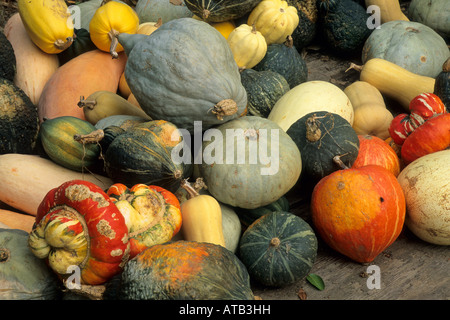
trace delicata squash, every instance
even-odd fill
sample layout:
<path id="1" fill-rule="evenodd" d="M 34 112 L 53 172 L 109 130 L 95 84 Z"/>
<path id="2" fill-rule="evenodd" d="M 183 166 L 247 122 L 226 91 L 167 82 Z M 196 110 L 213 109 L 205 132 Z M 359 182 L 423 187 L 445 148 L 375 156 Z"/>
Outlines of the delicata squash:
<path id="1" fill-rule="evenodd" d="M 74 29 L 73 21 L 67 6 L 64 0 L 17 0 L 18 10 L 26 30 L 32 41 L 43 51 L 49 54 L 57 54 L 68 48 L 73 43 Z"/>

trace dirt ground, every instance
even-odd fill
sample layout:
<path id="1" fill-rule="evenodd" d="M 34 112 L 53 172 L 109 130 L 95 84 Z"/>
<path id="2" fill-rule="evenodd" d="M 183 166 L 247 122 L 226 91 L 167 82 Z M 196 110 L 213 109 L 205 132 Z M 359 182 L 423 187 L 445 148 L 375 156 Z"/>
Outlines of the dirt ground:
<path id="1" fill-rule="evenodd" d="M 381 254 L 370 264 L 362 264 L 353 262 L 330 249 L 319 240 L 319 253 L 315 264 L 311 272 L 321 276 L 325 284 L 325 289 L 321 291 L 315 288 L 304 279 L 296 283 L 283 288 L 266 288 L 253 283 L 254 293 L 263 300 L 414 300 L 450 300 L 450 294 L 450 248 L 428 244 L 417 238 L 406 229 L 401 235 L 394 244 Z M 314 43 L 302 51 L 308 67 L 309 73 L 308 80 L 319 80 L 328 81 L 343 89 L 354 81 L 359 79 L 359 73 L 353 70 L 346 72 L 351 62 L 361 64 L 360 57 L 355 57 L 349 60 L 341 59 L 334 56 L 324 48 Z M 292 212 L 309 221 L 309 209 L 307 201 L 293 191 L 287 195 L 291 202 Z M 9 16 L 16 11 L 15 0 L 0 0 L 0 31 Z M 400 110 L 393 102 L 387 101 L 392 112 L 395 113 Z M 402 7 L 407 10 L 409 1 L 401 1 Z M 377 273 L 378 279 L 373 278 Z"/>

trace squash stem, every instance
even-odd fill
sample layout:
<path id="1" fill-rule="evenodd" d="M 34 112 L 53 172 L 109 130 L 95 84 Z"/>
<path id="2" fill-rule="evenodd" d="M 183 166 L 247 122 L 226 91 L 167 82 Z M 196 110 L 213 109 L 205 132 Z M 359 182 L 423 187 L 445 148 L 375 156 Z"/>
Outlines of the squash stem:
<path id="1" fill-rule="evenodd" d="M 77 105 L 81 108 L 87 107 L 88 108 L 91 110 L 93 110 L 95 105 L 97 104 L 97 101 L 93 100 L 85 100 L 84 96 L 82 96 L 81 95 L 80 100 Z"/>
<path id="2" fill-rule="evenodd" d="M 217 119 L 222 120 L 224 116 L 229 116 L 234 114 L 237 113 L 238 109 L 237 104 L 234 100 L 230 99 L 226 99 L 219 101 L 212 109 L 212 113 L 216 115 Z"/>
<path id="3" fill-rule="evenodd" d="M 293 47 L 293 39 L 291 35 L 289 35 L 286 37 L 286 41 L 284 43 L 286 47 L 291 48 Z"/>
<path id="4" fill-rule="evenodd" d="M 206 184 L 204 182 L 202 178 L 197 178 L 193 187 L 188 181 L 188 179 L 183 179 L 180 186 L 188 192 L 190 198 L 193 198 L 200 195 L 199 192 L 201 189 L 206 188 Z"/>
<path id="5" fill-rule="evenodd" d="M 270 243 L 269 243 L 271 247 L 278 247 L 281 243 L 280 239 L 277 237 L 275 237 L 271 239 Z"/>
<path id="6" fill-rule="evenodd" d="M 118 38 L 119 34 L 119 32 L 113 29 L 111 29 L 108 33 L 108 35 L 111 41 L 110 49 L 110 53 L 113 59 L 117 59 L 118 58 L 118 54 L 116 51 L 119 44 Z"/>
<path id="7" fill-rule="evenodd" d="M 95 130 L 88 134 L 83 135 L 79 134 L 74 135 L 74 140 L 79 142 L 83 144 L 90 143 L 96 143 L 100 142 L 103 139 L 104 135 L 104 131 L 101 129 L 97 129 L 99 130 Z"/>
<path id="8" fill-rule="evenodd" d="M 443 72 L 450 72 L 450 58 L 448 58 L 444 63 L 442 69 Z"/>
<path id="9" fill-rule="evenodd" d="M 357 65 L 353 63 L 351 63 L 349 67 L 350 68 L 348 68 L 344 71 L 347 72 L 350 70 L 355 70 L 359 72 L 361 72 L 363 70 L 363 66 Z"/>
<path id="10" fill-rule="evenodd" d="M 68 37 L 67 39 L 66 37 L 66 41 L 59 39 L 58 39 L 54 42 L 54 46 L 59 50 L 63 51 L 72 45 L 73 41 L 73 39 L 72 37 Z"/>
<path id="11" fill-rule="evenodd" d="M 314 115 L 313 115 L 306 120 L 306 137 L 309 142 L 314 142 L 318 141 L 321 137 L 322 133 L 316 120 L 318 118 Z"/>
<path id="12" fill-rule="evenodd" d="M 349 169 L 349 167 L 345 165 L 341 159 L 341 157 L 344 155 L 338 155 L 333 157 L 333 161 L 337 164 L 338 164 L 341 169 Z"/>
<path id="13" fill-rule="evenodd" d="M 0 249 L 0 263 L 3 263 L 8 261 L 10 257 L 10 251 L 7 249 L 4 248 Z"/>

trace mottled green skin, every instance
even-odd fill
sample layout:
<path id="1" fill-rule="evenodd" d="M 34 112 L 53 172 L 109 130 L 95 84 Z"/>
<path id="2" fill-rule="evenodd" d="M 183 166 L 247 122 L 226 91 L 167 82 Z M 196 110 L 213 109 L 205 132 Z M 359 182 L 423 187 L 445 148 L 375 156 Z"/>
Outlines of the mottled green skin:
<path id="1" fill-rule="evenodd" d="M 263 71 L 268 70 L 276 72 L 282 75 L 288 83 L 291 89 L 300 84 L 307 81 L 308 75 L 308 69 L 305 61 L 292 43 L 285 43 L 281 44 L 272 44 L 268 46 L 266 55 L 253 69 L 257 71 Z"/>
<path id="2" fill-rule="evenodd" d="M 14 229 L 0 229 L 0 300 L 52 300 L 59 299 L 62 294 L 60 282 L 44 261 L 34 256 L 28 246 L 28 233 L 22 230 Z"/>
<path id="3" fill-rule="evenodd" d="M 283 211 L 276 211 L 263 216 L 257 220 L 245 230 L 241 238 L 239 250 L 241 260 L 246 266 L 251 278 L 259 282 L 264 285 L 275 287 L 282 287 L 293 283 L 307 276 L 312 268 L 317 256 L 318 244 L 317 238 L 312 228 L 301 218 L 291 213 Z M 280 244 L 274 245 L 272 239 L 278 239 Z"/>
<path id="4" fill-rule="evenodd" d="M 149 36 L 119 34 L 119 42 L 123 45 L 128 57 L 125 73 L 126 80 L 142 109 L 153 119 L 162 119 L 172 122 L 181 129 L 185 129 L 193 133 L 194 127 L 194 121 L 202 121 L 203 130 L 236 118 L 245 113 L 247 104 L 247 95 L 241 83 L 239 70 L 227 41 L 217 30 L 205 22 L 190 18 L 180 18 L 165 23 Z M 226 99 L 232 99 L 236 104 L 238 110 L 219 119 L 212 111 L 216 104 Z"/>
<path id="5" fill-rule="evenodd" d="M 161 121 L 149 121 L 144 123 L 136 125 L 123 132 L 119 127 L 115 127 L 115 132 L 110 132 L 112 140 L 104 153 L 106 174 L 115 182 L 124 184 L 130 188 L 135 184 L 142 183 L 149 185 L 156 185 L 164 188 L 174 193 L 179 188 L 181 180 L 186 177 L 190 169 L 187 164 L 181 163 L 178 164 L 173 161 L 171 152 L 174 146 L 183 140 L 170 141 L 172 132 L 177 129 L 172 123 Z"/>
<path id="6" fill-rule="evenodd" d="M 178 241 L 152 246 L 140 253 L 134 258 L 127 262 L 122 273 L 116 276 L 106 284 L 106 288 L 103 297 L 106 300 L 120 299 L 125 300 L 253 300 L 254 296 L 250 286 L 250 277 L 245 267 L 235 254 L 221 246 L 204 242 Z"/>
<path id="7" fill-rule="evenodd" d="M 16 69 L 16 60 L 13 48 L 11 44 L 3 32 L 0 32 L 0 77 L 8 80 L 13 81 L 15 75 Z"/>
<path id="8" fill-rule="evenodd" d="M 208 22 L 219 22 L 226 21 L 239 18 L 243 16 L 248 13 L 262 1 L 260 0 L 193 0 L 184 0 L 185 3 L 189 10 L 193 12 L 197 16 L 203 19 Z M 206 9 L 208 12 L 208 16 L 204 16 Z"/>
<path id="9" fill-rule="evenodd" d="M 259 218 L 269 213 L 276 211 L 289 211 L 290 207 L 289 201 L 284 195 L 277 200 L 267 205 L 258 208 L 252 209 L 245 209 L 236 207 L 235 210 L 238 215 L 240 220 L 243 225 L 248 227 L 252 223 Z"/>
<path id="10" fill-rule="evenodd" d="M 19 88 L 14 85 L 11 81 L 0 78 L 0 154 L 13 153 L 29 154 L 33 153 L 39 129 L 39 122 L 37 109 L 26 94 Z"/>
<path id="11" fill-rule="evenodd" d="M 287 134 L 292 138 L 300 150 L 302 159 L 303 168 L 302 173 L 313 181 L 317 182 L 322 178 L 331 173 L 342 168 L 333 161 L 333 157 L 342 155 L 341 160 L 347 167 L 351 167 L 357 157 L 359 150 L 359 140 L 356 133 L 347 120 L 336 114 L 324 111 L 308 113 L 298 120 L 287 130 Z M 314 142 L 307 139 L 307 119 L 315 115 L 317 118 L 316 122 L 320 130 L 320 138 Z"/>
<path id="12" fill-rule="evenodd" d="M 241 81 L 247 93 L 248 105 L 248 113 L 251 115 L 267 118 L 274 105 L 290 88 L 288 83 L 284 77 L 278 73 L 270 70 L 264 71 L 258 71 L 251 69 L 246 69 L 241 72 Z"/>
<path id="13" fill-rule="evenodd" d="M 318 11 L 316 3 L 316 0 L 287 0 L 288 5 L 296 7 L 299 17 L 299 24 L 294 30 L 292 34 L 293 42 L 294 46 L 300 51 L 303 48 L 309 45 L 314 39 L 317 33 L 318 25 Z"/>
<path id="14" fill-rule="evenodd" d="M 359 4 L 351 0 L 321 0 L 319 8 L 321 19 L 321 27 L 325 41 L 334 54 L 351 57 L 360 54 L 365 41 L 373 31 L 367 27 L 367 21 L 370 15 L 366 13 L 366 9 Z"/>
<path id="15" fill-rule="evenodd" d="M 90 38 L 90 33 L 85 29 L 75 29 L 75 34 L 73 42 L 69 47 L 60 53 L 58 53 L 58 58 L 61 66 L 65 63 L 79 55 L 88 51 L 95 50 L 97 48 Z"/>

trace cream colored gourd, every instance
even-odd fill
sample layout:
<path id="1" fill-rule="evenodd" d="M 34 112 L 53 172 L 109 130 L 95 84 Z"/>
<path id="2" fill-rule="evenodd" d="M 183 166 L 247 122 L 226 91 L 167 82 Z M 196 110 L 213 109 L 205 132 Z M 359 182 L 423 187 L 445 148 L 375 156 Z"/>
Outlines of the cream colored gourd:
<path id="1" fill-rule="evenodd" d="M 395 64 L 386 60 L 378 58 L 372 58 L 363 65 L 359 66 L 352 64 L 349 69 L 354 69 L 360 72 L 360 80 L 367 82 L 375 87 L 384 95 L 397 101 L 405 110 L 409 112 L 409 104 L 411 100 L 421 93 L 429 92 L 433 92 L 434 90 L 435 79 L 430 77 L 415 74 Z"/>
<path id="2" fill-rule="evenodd" d="M 293 6 L 289 6 L 286 1 L 278 0 L 263 0 L 253 9 L 249 15 L 247 22 L 248 25 L 255 25 L 256 29 L 265 37 L 267 45 L 276 43 L 280 44 L 284 42 L 287 36 L 291 35 L 299 23 L 299 17 L 297 9 Z"/>
<path id="3" fill-rule="evenodd" d="M 344 89 L 344 93 L 348 96 L 352 104 L 354 111 L 354 120 L 352 126 L 355 131 L 358 135 L 371 135 L 376 136 L 384 140 L 390 136 L 388 130 L 393 117 L 392 113 L 387 109 L 382 95 L 379 90 L 370 84 L 364 81 L 356 81 Z"/>
<path id="4" fill-rule="evenodd" d="M 265 38 L 260 32 L 256 30 L 255 26 L 250 26 L 246 24 L 242 24 L 233 30 L 228 37 L 227 41 L 230 47 L 237 64 L 240 69 L 251 69 L 263 59 L 267 51 L 267 44 Z"/>
<path id="5" fill-rule="evenodd" d="M 64 0 L 42 0 L 38 1 L 28 0 L 18 0 L 17 3 L 19 13 L 29 36 L 34 43 L 43 51 L 49 54 L 57 54 L 68 48 L 72 44 L 74 35 L 74 28 L 73 21 L 67 6 Z"/>
<path id="6" fill-rule="evenodd" d="M 162 20 L 161 18 L 156 22 L 146 22 L 139 24 L 138 30 L 135 32 L 138 34 L 142 34 L 149 35 L 152 33 L 162 25 Z"/>
<path id="7" fill-rule="evenodd" d="M 148 120 L 152 120 L 142 109 L 129 102 L 118 94 L 108 91 L 97 91 L 89 95 L 85 100 L 83 96 L 79 101 L 78 106 L 83 109 L 84 114 L 87 121 L 95 125 L 100 120 L 106 117 L 114 115 L 127 115 L 138 116 Z"/>
<path id="8" fill-rule="evenodd" d="M 89 181 L 96 184 L 103 189 L 107 189 L 113 183 L 111 179 L 98 175 L 87 172 L 76 172 L 65 168 L 57 164 L 52 161 L 35 155 L 17 154 L 4 154 L 0 156 L 0 201 L 18 210 L 32 215 L 36 215 L 38 206 L 49 191 L 67 181 L 77 179 Z"/>
<path id="9" fill-rule="evenodd" d="M 282 96 L 275 104 L 268 117 L 268 119 L 276 123 L 286 132 L 291 125 L 306 114 L 316 111 L 327 111 L 338 114 L 352 124 L 354 120 L 354 112 L 350 100 L 344 92 L 338 86 L 326 81 L 307 81 L 291 89 Z"/>
<path id="10" fill-rule="evenodd" d="M 404 168 L 399 174 L 398 179 L 405 195 L 406 205 L 407 211 L 405 221 L 405 225 L 417 236 L 423 240 L 430 243 L 440 245 L 450 245 L 450 214 L 448 198 L 450 191 L 449 177 L 450 175 L 450 150 L 443 150 L 426 155 L 417 159 Z"/>
<path id="11" fill-rule="evenodd" d="M 400 7 L 400 4 L 398 0 L 365 0 L 366 7 L 372 6 L 376 6 L 380 11 L 380 17 L 381 23 L 397 20 L 409 21 L 408 17 L 403 13 Z"/>
<path id="12" fill-rule="evenodd" d="M 204 194 L 199 194 L 187 181 L 183 181 L 181 186 L 189 193 L 190 198 L 181 204 L 182 222 L 181 231 L 184 239 L 189 241 L 206 242 L 219 245 L 226 247 L 223 231 L 222 220 L 222 212 L 219 202 L 212 196 Z"/>
<path id="13" fill-rule="evenodd" d="M 39 49 L 30 39 L 20 17 L 19 13 L 14 13 L 7 22 L 3 31 L 13 47 L 16 60 L 16 73 L 14 79 L 14 84 L 25 92 L 32 102 L 36 105 L 47 82 L 59 67 L 59 63 L 58 56 L 53 54 L 48 54 Z"/>

